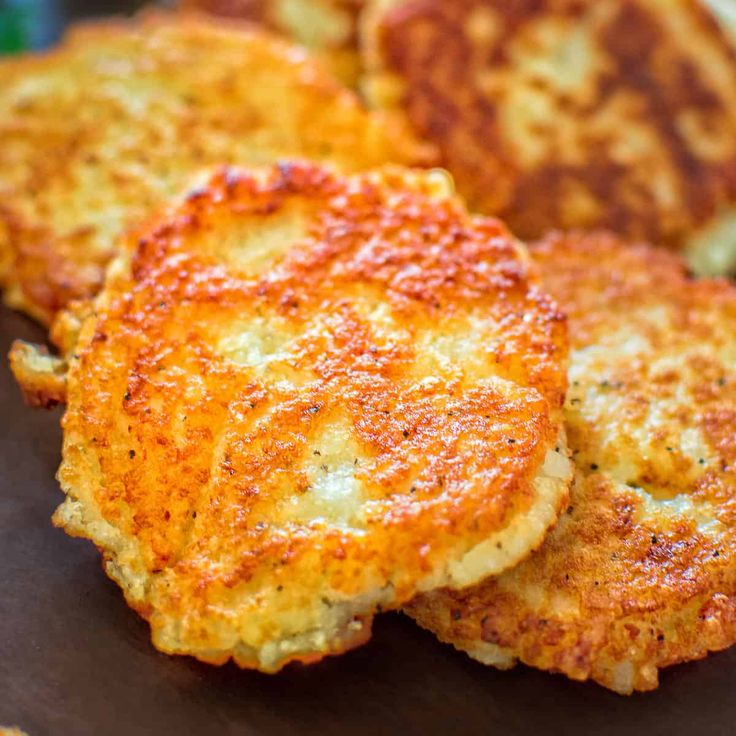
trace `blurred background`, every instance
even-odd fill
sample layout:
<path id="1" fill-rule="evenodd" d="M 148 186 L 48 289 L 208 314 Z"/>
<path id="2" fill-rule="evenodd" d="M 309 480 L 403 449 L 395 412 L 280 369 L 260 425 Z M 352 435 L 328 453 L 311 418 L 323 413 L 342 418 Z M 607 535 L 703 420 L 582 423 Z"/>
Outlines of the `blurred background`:
<path id="1" fill-rule="evenodd" d="M 153 4 L 154 0 L 107 0 L 0 0 L 0 55 L 14 53 L 25 49 L 42 48 L 57 40 L 62 32 L 64 25 L 75 18 L 107 15 L 133 12 L 146 4 Z M 736 34 L 736 0 L 705 0 L 727 26 Z M 175 4 L 175 0 L 159 0 L 158 4 L 169 5 Z"/>
<path id="2" fill-rule="evenodd" d="M 31 48 L 41 48 L 55 41 L 60 35 L 65 24 L 72 19 L 87 16 L 99 16 L 114 13 L 128 13 L 134 11 L 146 3 L 140 0 L 0 0 L 0 54 L 8 54 Z"/>

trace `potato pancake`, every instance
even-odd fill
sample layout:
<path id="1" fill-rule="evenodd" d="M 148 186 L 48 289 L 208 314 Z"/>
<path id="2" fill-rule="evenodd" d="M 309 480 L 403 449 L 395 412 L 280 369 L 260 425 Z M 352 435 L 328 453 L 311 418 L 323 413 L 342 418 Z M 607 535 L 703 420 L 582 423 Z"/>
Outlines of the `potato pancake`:
<path id="1" fill-rule="evenodd" d="M 550 229 L 605 228 L 634 240 L 641 239 L 685 252 L 692 266 L 700 273 L 724 273 L 736 270 L 736 51 L 710 11 L 697 0 L 563 0 L 504 2 L 497 0 L 376 0 L 366 12 L 364 41 L 369 72 L 368 95 L 379 107 L 402 111 L 420 133 L 440 147 L 446 165 L 472 209 L 502 217 L 516 234 L 525 239 L 542 238 Z"/>
<path id="2" fill-rule="evenodd" d="M 470 218 L 449 191 L 446 175 L 394 169 L 345 177 L 319 165 L 287 163 L 261 170 L 223 170 L 136 234 L 110 268 L 105 287 L 83 324 L 70 361 L 60 481 L 67 497 L 54 518 L 68 533 L 92 539 L 103 552 L 106 571 L 123 587 L 128 602 L 150 622 L 155 645 L 165 652 L 190 654 L 214 664 L 233 658 L 240 665 L 273 672 L 292 659 L 310 662 L 367 640 L 373 613 L 405 603 L 418 591 L 470 584 L 512 565 L 538 545 L 567 502 L 572 473 L 562 428 L 562 406 L 566 382 L 566 328 L 555 304 L 539 290 L 527 255 L 497 220 Z"/>
<path id="3" fill-rule="evenodd" d="M 358 48 L 358 28 L 360 13 L 366 0 L 183 0 L 182 5 L 187 8 L 202 10 L 215 14 L 258 22 L 284 34 L 303 45 L 322 59 L 339 79 L 349 86 L 356 86 L 360 76 L 361 63 Z"/>
<path id="4" fill-rule="evenodd" d="M 567 433 L 577 471 L 568 510 L 539 550 L 515 569 L 461 592 L 445 591 L 420 597 L 409 606 L 409 613 L 423 626 L 480 661 L 504 668 L 518 661 L 580 680 L 592 679 L 620 693 L 656 688 L 659 668 L 700 657 L 736 643 L 736 286 L 725 281 L 689 279 L 678 257 L 647 247 L 626 247 L 612 235 L 555 235 L 531 250 L 542 270 L 544 285 L 569 315 L 571 350 L 568 396 L 565 407 Z"/>
<path id="5" fill-rule="evenodd" d="M 386 130 L 379 120 L 365 113 L 356 98 L 295 47 L 233 21 L 209 21 L 185 15 L 152 14 L 133 21 L 92 24 L 75 28 L 61 47 L 45 55 L 23 57 L 0 64 L 0 279 L 6 283 L 8 301 L 45 322 L 72 300 L 93 295 L 101 284 L 104 268 L 114 252 L 114 242 L 123 229 L 148 214 L 151 207 L 182 190 L 201 167 L 232 163 L 263 165 L 287 156 L 330 162 L 347 171 L 361 170 L 392 161 L 409 162 L 414 146 L 399 130 Z"/>

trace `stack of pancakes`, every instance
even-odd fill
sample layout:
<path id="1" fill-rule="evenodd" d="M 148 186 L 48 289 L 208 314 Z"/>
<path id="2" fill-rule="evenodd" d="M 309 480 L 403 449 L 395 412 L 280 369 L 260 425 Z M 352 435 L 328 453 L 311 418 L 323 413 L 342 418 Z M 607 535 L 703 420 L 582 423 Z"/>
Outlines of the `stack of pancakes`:
<path id="1" fill-rule="evenodd" d="M 308 663 L 365 643 L 375 614 L 397 608 L 477 660 L 503 668 L 522 662 L 625 692 L 656 688 L 659 668 L 736 644 L 736 287 L 726 277 L 736 270 L 736 50 L 726 28 L 699 0 L 453 0 L 350 0 L 230 2 L 188 2 L 229 19 L 180 12 L 77 27 L 57 50 L 0 64 L 0 278 L 7 302 L 48 325 L 53 349 L 16 342 L 11 365 L 30 405 L 66 404 L 60 484 L 66 496 L 53 519 L 69 533 L 93 540 L 130 605 L 149 621 L 157 648 L 274 673 L 292 660 Z"/>

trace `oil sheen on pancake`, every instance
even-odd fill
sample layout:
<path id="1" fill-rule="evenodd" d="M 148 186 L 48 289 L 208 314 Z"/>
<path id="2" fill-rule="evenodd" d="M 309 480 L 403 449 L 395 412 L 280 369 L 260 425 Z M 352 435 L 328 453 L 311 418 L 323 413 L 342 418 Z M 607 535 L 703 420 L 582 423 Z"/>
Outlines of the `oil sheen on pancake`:
<path id="1" fill-rule="evenodd" d="M 130 22 L 107 22 L 76 27 L 61 46 L 47 54 L 0 62 L 0 284 L 5 282 L 7 300 L 45 322 L 72 300 L 93 295 L 100 286 L 105 265 L 114 253 L 114 241 L 123 229 L 147 215 L 151 207 L 180 191 L 202 167 L 230 163 L 269 164 L 285 156 L 330 162 L 347 171 L 363 170 L 389 161 L 407 162 L 413 145 L 397 130 L 388 131 L 360 108 L 359 102 L 297 48 L 231 20 L 216 22 L 183 15 L 148 14 Z"/>
<path id="2" fill-rule="evenodd" d="M 471 218 L 448 190 L 446 176 L 394 169 L 346 178 L 318 165 L 293 163 L 256 171 L 223 170 L 134 235 L 110 269 L 105 287 L 84 322 L 70 359 L 60 481 L 67 497 L 54 518 L 70 534 L 90 538 L 102 551 L 106 571 L 122 586 L 128 602 L 150 622 L 155 645 L 165 652 L 190 654 L 214 664 L 233 658 L 241 666 L 274 672 L 290 660 L 310 661 L 357 646 L 368 638 L 373 613 L 407 602 L 415 593 L 441 586 L 465 586 L 508 567 L 537 547 L 566 504 L 573 467 L 566 454 L 561 412 L 566 382 L 566 328 L 555 304 L 539 290 L 526 253 L 496 220 Z"/>
<path id="3" fill-rule="evenodd" d="M 563 673 L 576 680 L 592 679 L 620 693 L 656 688 L 659 668 L 700 657 L 736 643 L 736 287 L 726 281 L 689 279 L 677 257 L 646 247 L 629 248 L 607 235 L 552 237 L 531 250 L 544 275 L 544 285 L 569 315 L 571 350 L 568 395 L 565 408 L 567 435 L 577 471 L 568 510 L 537 552 L 512 571 L 463 591 L 431 594 L 414 601 L 408 610 L 420 624 L 480 661 L 506 669 L 518 660 L 531 666 Z"/>
<path id="4" fill-rule="evenodd" d="M 472 208 L 502 217 L 522 239 L 541 238 L 552 228 L 605 228 L 634 240 L 641 239 L 685 252 L 692 266 L 700 273 L 723 273 L 736 271 L 736 51 L 706 6 L 695 0 L 517 0 L 509 3 L 498 0 L 374 0 L 365 21 L 370 97 L 380 106 L 404 111 L 417 130 L 441 148 L 445 163 Z"/>

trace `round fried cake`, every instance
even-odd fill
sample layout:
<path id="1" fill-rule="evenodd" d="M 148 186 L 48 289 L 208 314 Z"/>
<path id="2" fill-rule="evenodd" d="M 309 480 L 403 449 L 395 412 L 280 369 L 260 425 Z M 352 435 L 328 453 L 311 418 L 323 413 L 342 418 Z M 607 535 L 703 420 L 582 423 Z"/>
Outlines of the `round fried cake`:
<path id="1" fill-rule="evenodd" d="M 526 254 L 496 220 L 472 219 L 449 193 L 445 175 L 392 170 L 346 178 L 316 165 L 286 164 L 259 171 L 224 170 L 135 236 L 112 267 L 92 315 L 85 321 L 69 367 L 61 483 L 67 497 L 54 519 L 71 534 L 91 538 L 103 552 L 106 570 L 123 588 L 128 602 L 150 621 L 156 647 L 219 664 L 232 656 L 239 665 L 273 672 L 292 659 L 308 661 L 361 644 L 369 635 L 372 613 L 407 602 L 417 591 L 470 584 L 513 564 L 537 546 L 566 503 L 573 469 L 566 455 L 561 413 L 565 384 L 566 330 L 556 306 L 536 288 Z"/>
<path id="2" fill-rule="evenodd" d="M 358 171 L 391 161 L 408 162 L 415 148 L 399 130 L 388 130 L 360 107 L 359 102 L 299 49 L 231 20 L 219 22 L 185 15 L 148 14 L 130 22 L 107 22 L 76 27 L 61 47 L 45 55 L 20 57 L 0 64 L 0 282 L 6 282 L 8 301 L 46 322 L 70 300 L 95 294 L 121 229 L 147 215 L 151 207 L 182 190 L 201 167 L 231 163 L 269 164 L 285 156 L 328 161 L 347 171 Z"/>
<path id="3" fill-rule="evenodd" d="M 570 317 L 571 355 L 565 421 L 576 470 L 569 508 L 537 553 L 511 571 L 465 591 L 430 594 L 413 602 L 408 611 L 420 624 L 481 661 L 504 668 L 518 661 L 580 679 L 590 678 L 620 693 L 656 688 L 659 668 L 698 657 L 736 643 L 736 287 L 726 281 L 689 279 L 677 257 L 648 247 L 626 247 L 610 235 L 554 236 L 531 250 L 544 275 L 544 284 Z"/>
<path id="4" fill-rule="evenodd" d="M 365 43 L 370 76 L 367 88 L 371 99 L 381 107 L 402 110 L 417 130 L 440 147 L 444 162 L 473 209 L 502 217 L 521 238 L 541 238 L 552 228 L 606 228 L 632 239 L 642 239 L 686 252 L 698 272 L 721 273 L 736 270 L 736 51 L 708 9 L 697 0 L 525 0 L 511 3 L 500 0 L 374 0 L 365 20 Z"/>
<path id="5" fill-rule="evenodd" d="M 361 67 L 358 49 L 358 22 L 365 0 L 183 0 L 182 6 L 228 17 L 240 18 L 261 23 L 284 34 L 300 43 L 322 59 L 339 79 L 351 86 L 357 85 Z"/>

